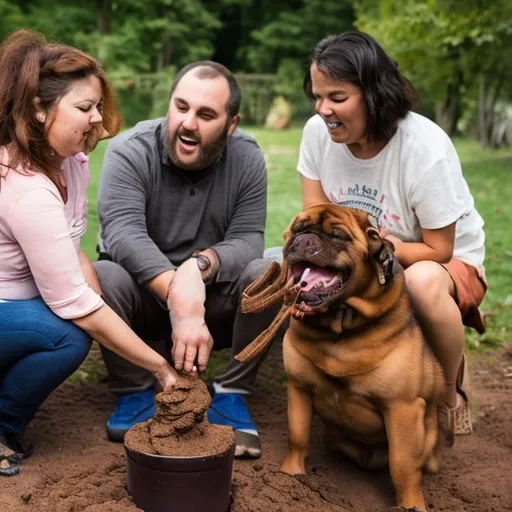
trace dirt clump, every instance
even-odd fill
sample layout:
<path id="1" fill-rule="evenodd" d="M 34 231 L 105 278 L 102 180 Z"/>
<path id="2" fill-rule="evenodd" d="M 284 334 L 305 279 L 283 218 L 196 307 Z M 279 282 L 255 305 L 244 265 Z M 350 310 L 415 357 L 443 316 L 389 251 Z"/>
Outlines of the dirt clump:
<path id="1" fill-rule="evenodd" d="M 155 396 L 156 408 L 156 413 L 154 417 L 145 422 L 137 424 L 129 430 L 125 436 L 125 444 L 128 449 L 148 454 L 183 457 L 194 456 L 212 456 L 219 455 L 228 451 L 235 441 L 234 431 L 231 427 L 209 424 L 206 413 L 211 401 L 209 393 L 205 383 L 196 377 L 184 374 L 179 376 L 178 380 L 172 390 L 159 393 Z"/>

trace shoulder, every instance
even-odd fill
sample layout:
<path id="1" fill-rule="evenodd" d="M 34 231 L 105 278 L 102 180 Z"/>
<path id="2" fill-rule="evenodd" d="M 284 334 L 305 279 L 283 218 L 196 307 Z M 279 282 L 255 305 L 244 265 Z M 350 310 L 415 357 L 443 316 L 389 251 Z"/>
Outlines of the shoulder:
<path id="1" fill-rule="evenodd" d="M 406 142 L 407 147 L 415 149 L 415 153 L 422 153 L 435 160 L 439 160 L 445 158 L 458 158 L 453 144 L 450 138 L 442 128 L 429 119 L 419 114 L 410 111 L 407 116 L 398 123 L 398 132 L 403 142 Z"/>
<path id="2" fill-rule="evenodd" d="M 11 194 L 24 194 L 37 189 L 48 190 L 52 192 L 56 189 L 55 185 L 41 172 L 31 171 L 25 171 L 20 168 L 16 170 L 11 169 L 4 177 L 2 185 L 5 185 L 9 189 Z"/>
<path id="3" fill-rule="evenodd" d="M 306 123 L 304 127 L 303 132 L 304 137 L 309 136 L 315 136 L 321 138 L 325 136 L 327 137 L 329 136 L 326 125 L 323 119 L 317 114 L 313 115 Z"/>
<path id="4" fill-rule="evenodd" d="M 317 114 L 309 119 L 304 126 L 301 144 L 301 153 L 310 153 L 314 154 L 318 151 L 327 151 L 328 149 L 332 149 L 337 145 L 333 145 L 332 140 L 328 132 L 326 124 L 322 118 Z"/>
<path id="5" fill-rule="evenodd" d="M 253 137 L 238 127 L 228 139 L 227 144 L 227 149 L 241 154 L 248 153 L 248 154 L 261 152 L 261 149 L 258 144 L 254 137 Z"/>
<path id="6" fill-rule="evenodd" d="M 42 211 L 48 212 L 51 209 L 55 208 L 59 209 L 64 208 L 64 203 L 57 189 L 53 183 L 41 173 L 37 172 L 29 174 L 25 174 L 15 171 L 11 171 L 5 179 L 0 179 L 0 196 L 2 199 L 0 202 L 0 217 L 6 216 L 12 220 L 21 216 L 25 217 L 27 214 L 31 216 L 40 216 Z"/>
<path id="7" fill-rule="evenodd" d="M 120 133 L 111 140 L 108 148 L 110 151 L 115 150 L 134 150 L 139 151 L 145 148 L 148 149 L 156 146 L 158 141 L 158 135 L 160 131 L 160 127 L 164 118 L 157 118 L 157 119 L 142 121 L 138 123 L 133 127 Z"/>
<path id="8" fill-rule="evenodd" d="M 243 163 L 242 168 L 249 166 L 251 171 L 254 166 L 262 166 L 264 163 L 264 154 L 257 142 L 252 136 L 238 128 L 228 139 L 225 153 L 226 161 L 238 166 L 237 163 Z"/>

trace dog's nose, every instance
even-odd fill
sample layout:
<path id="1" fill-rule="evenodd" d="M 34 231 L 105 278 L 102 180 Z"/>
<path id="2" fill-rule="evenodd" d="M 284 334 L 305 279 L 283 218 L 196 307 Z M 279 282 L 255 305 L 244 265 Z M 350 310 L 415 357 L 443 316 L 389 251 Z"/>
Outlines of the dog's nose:
<path id="1" fill-rule="evenodd" d="M 317 254 L 321 251 L 322 247 L 322 241 L 318 235 L 311 233 L 306 233 L 297 236 L 294 240 L 290 248 L 289 253 L 293 252 L 301 256 L 313 256 Z"/>

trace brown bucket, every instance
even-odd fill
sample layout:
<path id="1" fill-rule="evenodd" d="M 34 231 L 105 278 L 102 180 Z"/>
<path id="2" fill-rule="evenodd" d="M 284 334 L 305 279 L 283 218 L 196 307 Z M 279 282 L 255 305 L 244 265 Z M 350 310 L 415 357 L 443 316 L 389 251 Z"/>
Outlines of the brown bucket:
<path id="1" fill-rule="evenodd" d="M 235 443 L 231 448 L 222 454 L 209 457 L 176 457 L 147 454 L 129 449 L 125 446 L 127 461 L 127 489 L 135 504 L 146 512 L 228 512 L 230 505 L 230 491 Z"/>

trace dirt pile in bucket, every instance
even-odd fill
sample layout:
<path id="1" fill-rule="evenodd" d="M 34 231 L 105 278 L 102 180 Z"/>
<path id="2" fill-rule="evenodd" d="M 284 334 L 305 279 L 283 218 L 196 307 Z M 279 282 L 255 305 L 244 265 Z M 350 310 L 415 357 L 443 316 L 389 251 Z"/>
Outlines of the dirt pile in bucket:
<path id="1" fill-rule="evenodd" d="M 128 431 L 125 437 L 125 444 L 129 449 L 149 454 L 184 457 L 191 456 L 210 456 L 224 453 L 233 445 L 235 437 L 233 429 L 229 427 L 209 424 L 206 413 L 211 401 L 206 385 L 197 377 L 185 375 L 180 375 L 176 384 L 172 390 L 159 393 L 155 396 L 156 408 L 156 415 L 147 421 L 136 425 Z"/>

